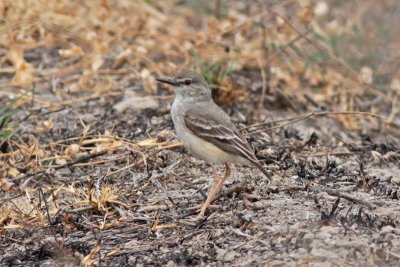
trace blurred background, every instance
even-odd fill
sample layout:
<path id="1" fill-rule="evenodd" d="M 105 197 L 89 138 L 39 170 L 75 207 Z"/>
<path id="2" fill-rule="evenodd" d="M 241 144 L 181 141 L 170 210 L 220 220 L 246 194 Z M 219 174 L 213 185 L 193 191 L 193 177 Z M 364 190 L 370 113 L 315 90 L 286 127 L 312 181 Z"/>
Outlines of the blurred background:
<path id="1" fill-rule="evenodd" d="M 351 111 L 365 111 L 385 114 L 388 123 L 398 124 L 400 79 L 399 68 L 400 25 L 399 15 L 400 3 L 394 0 L 374 1 L 314 1 L 308 0 L 260 1 L 139 1 L 131 0 L 109 1 L 45 1 L 13 0 L 0 3 L 1 32 L 0 39 L 0 96 L 2 100 L 14 97 L 33 87 L 39 103 L 45 106 L 50 106 L 78 96 L 120 95 L 129 92 L 145 95 L 166 95 L 171 93 L 168 88 L 158 88 L 153 77 L 164 75 L 172 75 L 182 69 L 191 68 L 201 72 L 212 85 L 217 102 L 224 104 L 251 102 L 257 106 L 271 110 L 291 110 L 297 113 L 312 110 Z M 361 129 L 356 120 L 348 117 L 337 117 L 347 129 Z"/>

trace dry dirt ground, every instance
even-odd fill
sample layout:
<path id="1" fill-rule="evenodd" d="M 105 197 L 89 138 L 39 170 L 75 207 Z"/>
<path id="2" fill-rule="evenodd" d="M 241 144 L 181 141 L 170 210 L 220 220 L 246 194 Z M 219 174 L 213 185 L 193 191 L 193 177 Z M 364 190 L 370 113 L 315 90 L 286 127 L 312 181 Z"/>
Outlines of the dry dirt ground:
<path id="1" fill-rule="evenodd" d="M 72 266 L 84 263 L 105 266 L 193 265 L 266 266 L 398 266 L 400 258 L 399 145 L 393 137 L 383 135 L 372 128 L 359 135 L 347 132 L 330 119 L 312 117 L 308 120 L 269 131 L 268 134 L 252 135 L 249 139 L 265 167 L 274 176 L 270 185 L 258 170 L 248 167 L 237 167 L 232 178 L 227 183 L 204 221 L 196 224 L 190 220 L 197 212 L 190 208 L 203 202 L 210 186 L 212 174 L 210 166 L 192 157 L 181 147 L 167 147 L 155 146 L 146 150 L 146 165 L 142 160 L 142 155 L 121 149 L 89 159 L 81 158 L 58 169 L 48 166 L 47 172 L 12 180 L 21 187 L 41 187 L 46 201 L 38 193 L 30 195 L 37 208 L 26 213 L 27 217 L 43 214 L 43 225 L 27 223 L 24 228 L 11 229 L 1 236 L 0 266 Z M 75 142 L 67 140 L 82 134 L 82 125 L 92 125 L 86 136 L 96 135 L 109 128 L 115 135 L 136 143 L 150 137 L 157 137 L 159 143 L 174 141 L 173 126 L 168 112 L 171 100 L 159 100 L 159 109 L 134 112 L 128 109 L 118 115 L 111 107 L 121 98 L 104 97 L 81 106 L 47 114 L 44 110 L 36 111 L 45 114 L 21 123 L 19 135 L 27 141 L 41 123 L 51 118 L 54 124 L 52 129 L 37 136 L 44 144 L 62 141 L 64 146 Z M 254 106 L 247 104 L 224 108 L 240 127 L 251 123 L 243 119 Z M 20 206 L 27 197 L 12 193 L 7 200 L 2 199 L 1 204 Z M 289 113 L 263 111 L 274 120 L 290 117 Z M 92 144 L 88 143 L 80 149 L 89 148 Z"/>
<path id="2" fill-rule="evenodd" d="M 238 1 L 132 1 L 0 0 L 0 108 L 25 92 L 18 106 L 21 110 L 12 117 L 17 133 L 0 145 L 0 266 L 400 266 L 400 127 L 399 24 L 400 4 L 397 0 L 333 1 Z M 237 166 L 203 220 L 197 224 L 191 220 L 199 213 L 194 207 L 204 202 L 212 180 L 212 168 L 203 161 L 194 158 L 177 142 L 169 112 L 174 93 L 155 82 L 154 77 L 172 74 L 182 68 L 191 68 L 203 73 L 213 85 L 216 99 L 240 129 L 263 121 L 267 124 L 243 130 L 262 164 L 274 178 L 270 183 L 254 168 Z M 5 129 L 0 121 L 0 140 Z"/>

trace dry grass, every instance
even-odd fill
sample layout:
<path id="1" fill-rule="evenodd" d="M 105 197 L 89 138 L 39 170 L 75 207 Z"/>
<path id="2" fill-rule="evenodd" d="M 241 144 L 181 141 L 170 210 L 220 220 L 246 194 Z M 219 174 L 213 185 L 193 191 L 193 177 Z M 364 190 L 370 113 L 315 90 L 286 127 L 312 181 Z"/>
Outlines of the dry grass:
<path id="1" fill-rule="evenodd" d="M 274 245 L 263 243 L 263 235 L 269 231 L 268 241 L 280 235 L 279 251 L 283 254 L 284 246 L 298 246 L 282 236 L 283 230 L 270 230 L 265 218 L 257 214 L 266 199 L 286 203 L 286 192 L 304 199 L 309 212 L 315 212 L 307 193 L 324 202 L 319 207 L 324 221 L 340 220 L 344 227 L 364 227 L 374 214 L 356 217 L 336 211 L 339 200 L 328 197 L 335 196 L 361 206 L 374 207 L 382 212 L 372 224 L 376 233 L 389 225 L 398 231 L 399 219 L 388 211 L 398 206 L 399 191 L 388 181 L 372 184 L 374 169 L 395 168 L 399 161 L 398 139 L 400 126 L 399 25 L 391 22 L 397 18 L 400 5 L 395 1 L 357 1 L 350 3 L 315 1 L 183 1 L 53 1 L 7 0 L 0 3 L 0 105 L 5 105 L 20 96 L 12 105 L 22 111 L 12 114 L 15 122 L 2 131 L 16 130 L 15 134 L 0 144 L 0 237 L 7 243 L 20 241 L 28 236 L 41 244 L 42 257 L 27 256 L 18 260 L 29 265 L 36 262 L 53 263 L 49 259 L 87 265 L 132 263 L 128 255 L 147 255 L 150 259 L 135 263 L 156 264 L 150 253 L 156 247 L 166 249 L 178 247 L 187 240 L 195 244 L 196 235 L 204 237 L 211 233 L 220 238 L 214 229 L 230 229 L 227 244 L 239 237 L 269 251 L 261 262 L 253 261 L 259 251 L 245 247 L 249 250 L 248 265 L 278 261 L 279 256 L 270 255 Z M 202 202 L 191 197 L 203 191 L 208 169 L 184 158 L 182 162 L 175 150 L 181 146 L 172 135 L 168 110 L 173 92 L 156 84 L 155 77 L 169 75 L 187 67 L 201 72 L 211 84 L 216 101 L 227 108 L 234 106 L 241 114 L 231 112 L 241 124 L 248 117 L 246 130 L 261 157 L 275 173 L 289 184 L 276 184 L 281 190 L 262 191 L 260 180 L 252 187 L 223 195 L 225 208 L 205 226 L 195 226 L 185 221 L 193 212 L 186 210 L 187 205 Z M 231 258 L 239 259 L 240 242 L 235 255 L 219 251 L 199 253 L 189 263 L 183 254 L 163 258 L 162 263 L 201 264 L 232 263 Z M 351 189 L 341 175 L 353 175 L 352 186 L 363 191 L 357 195 L 370 200 L 357 201 L 347 193 L 316 187 L 308 187 L 311 180 L 326 175 L 339 184 L 337 189 Z M 145 97 L 151 108 L 132 112 L 115 113 L 112 109 L 124 97 Z M 351 161 L 343 173 L 326 174 L 312 158 L 321 157 L 335 161 L 342 156 Z M 375 248 L 369 263 L 392 264 L 400 252 L 393 247 Z M 228 224 L 229 210 L 236 210 L 229 197 L 233 193 L 245 203 L 238 210 L 251 210 L 253 220 L 247 221 L 239 215 L 232 215 L 240 226 Z M 317 131 L 321 138 L 300 141 L 299 132 Z M 371 191 L 385 196 L 385 205 L 369 204 L 375 200 Z M 319 261 L 299 252 L 298 261 L 306 264 Z M 265 215 L 279 220 L 278 208 Z M 200 177 L 193 182 L 180 182 L 185 177 Z M 11 264 L 12 255 L 0 260 Z M 324 208 L 333 203 L 330 215 Z M 88 240 L 81 237 L 82 232 L 91 236 Z M 212 252 L 222 257 L 214 261 Z M 119 244 L 113 235 L 125 240 Z M 371 173 L 364 174 L 364 163 Z M 132 245 L 125 237 L 139 242 Z M 317 179 L 318 187 L 327 185 Z M 294 203 L 288 210 L 297 211 Z M 102 243 L 100 233 L 108 240 Z M 341 254 L 346 264 L 350 260 Z M 289 181 L 294 175 L 298 182 Z M 319 231 L 320 225 L 311 231 Z"/>

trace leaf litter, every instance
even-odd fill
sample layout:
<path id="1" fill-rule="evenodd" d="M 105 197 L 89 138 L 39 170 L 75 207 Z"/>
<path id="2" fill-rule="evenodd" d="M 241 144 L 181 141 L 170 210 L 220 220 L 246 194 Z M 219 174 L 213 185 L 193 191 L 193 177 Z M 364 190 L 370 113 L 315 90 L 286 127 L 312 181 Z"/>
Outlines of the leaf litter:
<path id="1" fill-rule="evenodd" d="M 268 266 L 325 264 L 336 265 L 354 264 L 396 266 L 400 258 L 399 241 L 399 126 L 399 60 L 391 60 L 399 44 L 394 33 L 398 24 L 383 30 L 379 27 L 396 17 L 396 1 L 366 1 L 356 7 L 349 3 L 336 5 L 323 1 L 284 1 L 277 3 L 254 1 L 220 1 L 175 3 L 171 1 L 88 1 L 81 3 L 66 1 L 28 1 L 0 2 L 0 106 L 18 98 L 12 106 L 20 111 L 12 114 L 14 135 L 0 144 L 0 263 L 6 265 L 32 265 L 51 266 L 55 264 L 96 266 L 107 265 L 264 265 Z M 205 221 L 195 224 L 188 219 L 197 212 L 193 207 L 203 202 L 212 175 L 210 166 L 188 155 L 174 136 L 169 110 L 174 92 L 155 83 L 155 77 L 171 75 L 184 68 L 192 68 L 202 73 L 211 85 L 214 98 L 230 114 L 254 147 L 259 158 L 275 177 L 271 186 L 256 171 L 246 167 L 237 167 L 234 175 L 212 206 Z M 365 22 L 369 16 L 375 23 Z"/>

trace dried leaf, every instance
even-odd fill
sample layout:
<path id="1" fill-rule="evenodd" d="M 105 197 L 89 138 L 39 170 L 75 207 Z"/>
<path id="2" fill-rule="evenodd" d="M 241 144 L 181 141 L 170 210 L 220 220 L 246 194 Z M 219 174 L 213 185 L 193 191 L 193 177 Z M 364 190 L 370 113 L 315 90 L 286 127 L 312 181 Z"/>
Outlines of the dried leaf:
<path id="1" fill-rule="evenodd" d="M 367 84 L 372 84 L 373 80 L 373 71 L 370 67 L 364 66 L 363 68 L 362 66 L 359 77 L 360 82 Z"/>
<path id="2" fill-rule="evenodd" d="M 95 255 L 96 254 L 100 251 L 100 247 L 99 245 L 95 245 L 91 251 L 90 251 L 88 255 L 87 255 L 83 258 L 82 263 L 83 265 L 88 266 L 97 265 L 98 263 L 98 258 L 94 259 Z"/>
<path id="3" fill-rule="evenodd" d="M 72 57 L 81 56 L 83 55 L 83 52 L 81 47 L 74 47 L 70 49 L 61 49 L 58 51 L 60 55 L 63 59 L 67 59 Z"/>
<path id="4" fill-rule="evenodd" d="M 154 77 L 154 75 L 153 77 L 148 69 L 143 69 L 140 74 L 141 77 L 144 90 L 149 94 L 154 94 L 156 91 L 156 81 Z"/>
<path id="5" fill-rule="evenodd" d="M 78 144 L 73 144 L 69 145 L 65 151 L 65 153 L 68 157 L 72 158 L 77 157 L 75 156 L 79 153 L 80 149 L 80 145 Z"/>
<path id="6" fill-rule="evenodd" d="M 54 121 L 53 123 L 52 119 L 48 119 L 50 120 L 47 120 L 42 123 L 46 130 L 49 130 L 53 128 L 54 126 Z"/>

